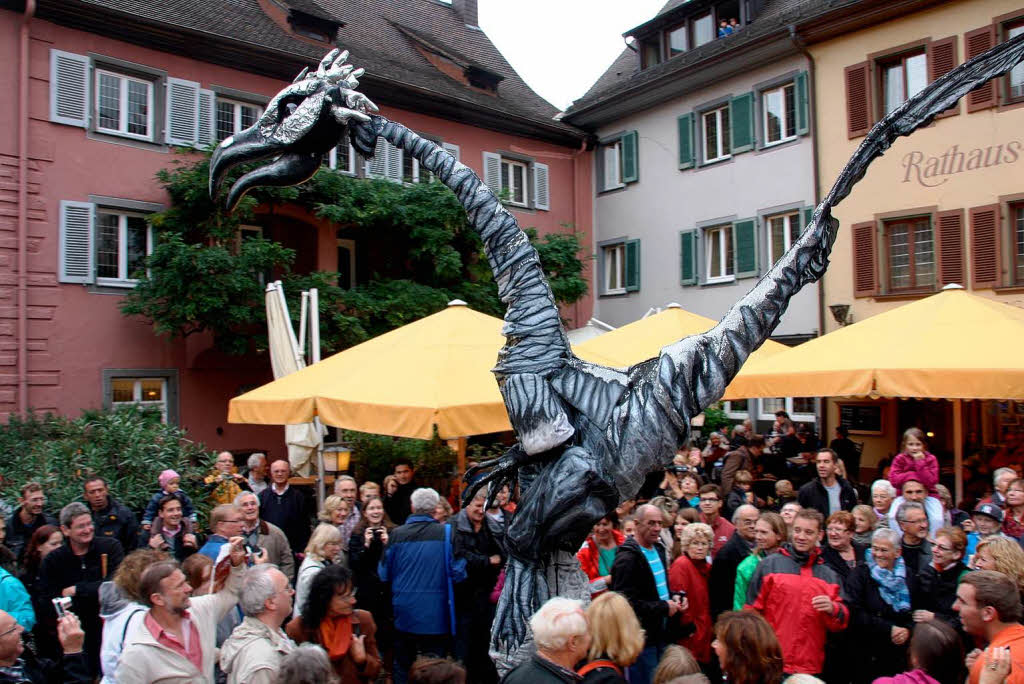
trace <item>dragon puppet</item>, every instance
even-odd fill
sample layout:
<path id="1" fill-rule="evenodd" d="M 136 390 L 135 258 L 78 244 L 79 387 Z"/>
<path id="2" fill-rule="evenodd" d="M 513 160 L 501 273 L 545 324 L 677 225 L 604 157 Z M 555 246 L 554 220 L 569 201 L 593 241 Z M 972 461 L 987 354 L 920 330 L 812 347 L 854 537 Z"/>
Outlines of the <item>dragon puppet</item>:
<path id="1" fill-rule="evenodd" d="M 658 356 L 624 370 L 588 363 L 573 355 L 537 253 L 511 213 L 475 173 L 435 143 L 377 114 L 377 107 L 355 88 L 363 71 L 345 63 L 349 53 L 333 50 L 312 74 L 306 70 L 272 99 L 255 125 L 223 141 L 212 154 L 209 192 L 216 197 L 228 170 L 242 164 L 256 165 L 232 184 L 225 202 L 232 210 L 247 190 L 260 185 L 284 186 L 306 182 L 319 168 L 326 153 L 347 138 L 361 155 L 372 159 L 379 137 L 400 148 L 452 190 L 467 211 L 469 222 L 479 235 L 507 310 L 503 330 L 506 340 L 493 369 L 518 442 L 500 457 L 483 463 L 466 475 L 475 477 L 467 495 L 488 484 L 493 496 L 505 484 L 520 483 L 522 499 L 508 527 L 506 579 L 492 627 L 491 653 L 501 671 L 509 668 L 528 654 L 528 617 L 551 595 L 587 597 L 587 583 L 574 556 L 595 522 L 624 500 L 634 497 L 648 473 L 664 468 L 689 437 L 691 419 L 720 398 L 749 355 L 770 337 L 796 291 L 823 276 L 839 225 L 830 212 L 848 194 L 870 164 L 898 139 L 927 124 L 975 87 L 1010 70 L 1024 58 L 1024 34 L 999 45 L 937 79 L 875 125 L 853 155 L 795 243 L 713 329 L 666 346 Z"/>

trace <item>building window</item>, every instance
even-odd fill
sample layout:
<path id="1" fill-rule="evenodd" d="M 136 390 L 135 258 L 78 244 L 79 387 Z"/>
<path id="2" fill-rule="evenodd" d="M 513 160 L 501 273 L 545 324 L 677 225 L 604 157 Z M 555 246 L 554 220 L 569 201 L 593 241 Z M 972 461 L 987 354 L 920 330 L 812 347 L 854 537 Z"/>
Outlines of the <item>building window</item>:
<path id="1" fill-rule="evenodd" d="M 1017 101 L 1024 100 L 1024 63 L 1018 63 L 1010 72 L 1008 76 L 1008 99 L 1011 101 Z M 1014 38 L 1024 32 L 1024 20 L 1018 20 L 1017 22 L 1010 24 L 1006 27 L 1007 40 Z"/>
<path id="2" fill-rule="evenodd" d="M 1024 203 L 1018 203 L 1010 206 L 1011 223 L 1013 232 L 1014 276 L 1014 284 L 1024 284 Z"/>
<path id="3" fill-rule="evenodd" d="M 729 107 L 725 106 L 702 114 L 702 132 L 704 159 L 705 163 L 726 159 L 730 157 L 730 130 Z"/>
<path id="4" fill-rule="evenodd" d="M 794 397 L 789 398 L 791 408 L 789 412 L 791 417 L 798 420 L 805 416 L 813 417 L 816 413 L 816 400 L 812 397 Z"/>
<path id="5" fill-rule="evenodd" d="M 709 13 L 693 19 L 693 43 L 695 47 L 711 42 L 715 39 L 716 32 L 712 15 Z"/>
<path id="6" fill-rule="evenodd" d="M 136 282 L 135 275 L 143 267 L 146 256 L 152 252 L 153 242 L 152 232 L 144 216 L 133 214 L 100 210 L 96 217 L 96 273 L 97 283 L 103 285 L 132 285 Z"/>
<path id="7" fill-rule="evenodd" d="M 791 246 L 798 236 L 800 231 L 800 220 L 799 211 L 785 214 L 773 215 L 766 218 L 768 233 L 768 256 L 769 264 L 774 264 Z"/>
<path id="8" fill-rule="evenodd" d="M 749 418 L 749 400 L 743 399 L 739 400 L 725 401 L 723 406 L 726 416 L 731 419 L 738 420 L 744 420 Z"/>
<path id="9" fill-rule="evenodd" d="M 625 249 L 625 243 L 620 243 L 602 247 L 603 265 L 603 290 L 604 294 L 617 294 L 626 292 Z"/>
<path id="10" fill-rule="evenodd" d="M 762 93 L 763 131 L 763 137 L 766 146 L 790 140 L 796 138 L 796 106 L 795 87 L 793 82 L 785 85 Z"/>
<path id="11" fill-rule="evenodd" d="M 645 40 L 641 41 L 641 61 L 642 59 L 641 69 L 649 68 L 661 62 L 661 53 L 658 40 L 656 39 Z"/>
<path id="12" fill-rule="evenodd" d="M 688 51 L 688 33 L 686 24 L 685 23 L 677 27 L 666 32 L 665 37 L 666 57 L 670 58 Z"/>
<path id="13" fill-rule="evenodd" d="M 902 219 L 885 222 L 889 278 L 889 289 L 893 292 L 909 290 L 930 289 L 935 286 L 935 260 L 933 235 L 929 217 Z"/>
<path id="14" fill-rule="evenodd" d="M 883 105 L 883 116 L 889 114 L 925 87 L 928 81 L 926 50 L 922 49 L 918 51 L 905 54 L 880 62 L 879 67 L 882 76 L 881 81 L 881 101 Z"/>
<path id="15" fill-rule="evenodd" d="M 785 411 L 794 422 L 816 422 L 816 399 L 808 397 L 776 397 L 760 399 L 760 407 L 759 420 L 774 420 L 776 411 Z"/>
<path id="16" fill-rule="evenodd" d="M 346 142 L 338 145 L 330 151 L 324 163 L 330 168 L 347 175 L 356 175 L 356 154 L 354 148 L 350 143 Z"/>
<path id="17" fill-rule="evenodd" d="M 154 91 L 152 82 L 101 69 L 96 69 L 96 113 L 97 131 L 145 140 L 153 140 L 153 103 Z"/>
<path id="18" fill-rule="evenodd" d="M 162 422 L 166 423 L 168 419 L 168 395 L 166 378 L 142 378 L 120 377 L 110 379 L 110 390 L 109 403 L 112 408 L 135 405 L 158 409 L 161 415 Z"/>
<path id="19" fill-rule="evenodd" d="M 356 245 L 353 239 L 337 238 L 337 257 L 338 287 L 345 289 L 350 289 L 356 285 L 355 273 L 356 263 Z"/>
<path id="20" fill-rule="evenodd" d="M 706 282 L 711 283 L 715 282 L 730 281 L 734 279 L 734 257 L 732 239 L 732 225 L 725 225 L 710 228 L 705 231 L 706 277 Z"/>
<path id="21" fill-rule="evenodd" d="M 611 144 L 606 145 L 601 148 L 604 170 L 604 182 L 603 189 L 607 190 L 624 186 L 621 179 L 622 155 L 622 148 L 621 141 L 617 141 Z"/>
<path id="22" fill-rule="evenodd" d="M 258 119 L 262 112 L 261 108 L 252 104 L 226 99 L 218 98 L 216 102 L 216 138 L 219 143 L 228 137 L 236 134 L 252 126 Z"/>
<path id="23" fill-rule="evenodd" d="M 526 164 L 518 161 L 502 159 L 501 164 L 501 185 L 503 192 L 507 192 L 508 197 L 507 201 L 511 204 L 521 206 L 528 206 L 528 193 L 527 189 L 528 169 Z"/>

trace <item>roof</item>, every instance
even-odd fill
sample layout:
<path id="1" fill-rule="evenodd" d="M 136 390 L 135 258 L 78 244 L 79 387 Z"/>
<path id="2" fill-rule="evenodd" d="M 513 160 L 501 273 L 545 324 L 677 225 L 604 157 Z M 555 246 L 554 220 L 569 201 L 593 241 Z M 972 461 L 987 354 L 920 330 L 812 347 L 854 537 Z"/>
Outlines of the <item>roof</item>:
<path id="1" fill-rule="evenodd" d="M 762 12 L 739 31 L 724 38 L 717 39 L 641 71 L 639 53 L 628 46 L 583 96 L 574 102 L 564 115 L 565 120 L 571 120 L 583 110 L 597 108 L 632 90 L 677 74 L 696 70 L 708 62 L 757 43 L 786 36 L 790 25 L 833 11 L 836 7 L 858 2 L 854 0 L 766 0 Z M 654 19 L 670 13 L 684 15 L 681 7 L 687 0 L 670 0 Z M 654 24 L 653 20 L 631 30 L 626 35 Z"/>
<path id="2" fill-rule="evenodd" d="M 166 50 L 183 45 L 167 37 L 173 30 L 197 35 L 219 43 L 230 43 L 277 54 L 276 71 L 318 62 L 329 47 L 296 36 L 269 17 L 262 5 L 277 5 L 283 14 L 290 10 L 341 24 L 335 42 L 351 52 L 350 63 L 366 69 L 362 88 L 374 101 L 401 106 L 423 104 L 429 114 L 441 99 L 449 101 L 449 112 L 482 112 L 499 127 L 502 118 L 516 119 L 521 129 L 527 122 L 549 136 L 579 140 L 583 132 L 554 118 L 560 111 L 530 88 L 480 28 L 467 26 L 452 6 L 432 0 L 202 0 L 39 0 L 38 17 Z M 496 95 L 470 86 L 441 72 L 418 51 L 417 44 L 431 46 L 448 56 L 455 56 L 462 67 L 477 69 L 497 77 Z M 235 66 L 273 76 L 292 78 L 279 73 L 267 73 L 270 63 L 257 54 L 244 56 L 236 49 L 230 54 Z M 183 44 L 195 58 L 214 61 L 201 51 L 214 49 L 202 41 Z M 126 30 L 140 24 L 152 26 L 152 32 Z M 388 99 L 400 91 L 407 93 L 402 103 Z"/>

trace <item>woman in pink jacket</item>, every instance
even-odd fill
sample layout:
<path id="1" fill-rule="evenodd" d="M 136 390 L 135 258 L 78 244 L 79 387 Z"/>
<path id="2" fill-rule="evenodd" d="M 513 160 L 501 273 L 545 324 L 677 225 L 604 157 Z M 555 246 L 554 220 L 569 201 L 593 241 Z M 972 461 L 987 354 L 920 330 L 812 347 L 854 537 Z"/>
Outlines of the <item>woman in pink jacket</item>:
<path id="1" fill-rule="evenodd" d="M 890 677 L 876 678 L 872 684 L 960 684 L 965 680 L 963 646 L 955 630 L 942 620 L 917 623 L 910 644 L 909 651 L 910 671 Z"/>

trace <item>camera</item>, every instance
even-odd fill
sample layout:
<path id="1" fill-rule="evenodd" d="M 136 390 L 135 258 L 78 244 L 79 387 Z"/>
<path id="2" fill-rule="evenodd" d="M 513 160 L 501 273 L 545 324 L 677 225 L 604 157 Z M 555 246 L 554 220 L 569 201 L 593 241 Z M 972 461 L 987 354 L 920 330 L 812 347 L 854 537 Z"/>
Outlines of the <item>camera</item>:
<path id="1" fill-rule="evenodd" d="M 374 540 L 381 540 L 382 538 L 382 529 L 380 528 L 373 528 L 372 533 Z"/>
<path id="2" fill-rule="evenodd" d="M 674 474 L 679 475 L 690 472 L 691 468 L 689 466 L 679 465 L 672 464 L 665 469 Z"/>
<path id="3" fill-rule="evenodd" d="M 672 600 L 678 603 L 682 603 L 682 602 L 686 597 L 686 592 L 681 590 L 672 594 L 671 597 Z"/>
<path id="4" fill-rule="evenodd" d="M 69 597 L 60 597 L 52 599 L 52 601 L 58 620 L 66 616 L 68 610 L 70 610 L 72 599 Z"/>

